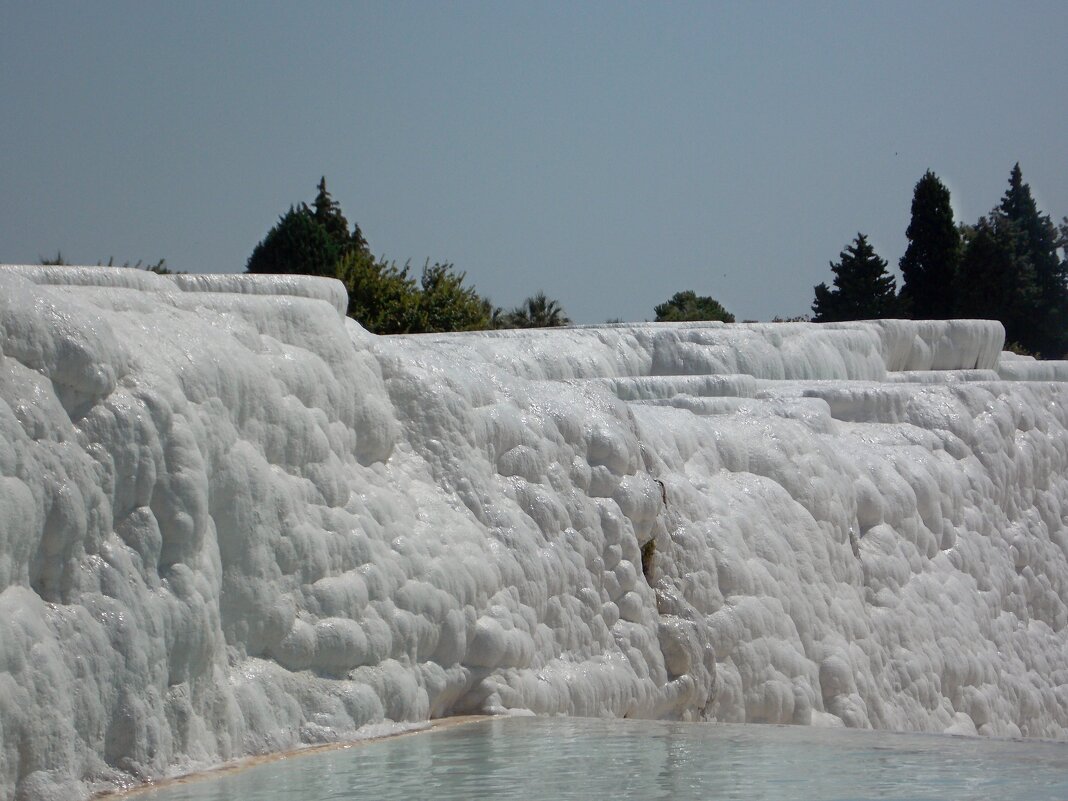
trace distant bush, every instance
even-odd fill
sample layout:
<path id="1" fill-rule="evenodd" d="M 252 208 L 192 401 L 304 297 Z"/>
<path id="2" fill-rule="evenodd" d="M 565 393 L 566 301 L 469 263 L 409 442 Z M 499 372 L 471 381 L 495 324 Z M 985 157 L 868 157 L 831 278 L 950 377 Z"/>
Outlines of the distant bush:
<path id="1" fill-rule="evenodd" d="M 133 269 L 139 269 L 163 275 L 174 274 L 185 274 L 181 272 L 177 273 L 166 266 L 166 259 L 161 259 L 153 263 L 143 263 L 141 259 L 134 263 L 127 261 L 120 265 L 115 264 L 114 257 L 110 257 L 106 264 L 99 260 L 95 266 L 119 267 Z M 43 266 L 74 266 L 64 258 L 61 252 L 57 251 L 56 256 L 51 258 L 39 257 L 39 263 Z"/>
<path id="2" fill-rule="evenodd" d="M 561 305 L 558 301 L 548 298 L 544 292 L 539 292 L 525 300 L 522 304 L 508 312 L 497 311 L 493 318 L 494 328 L 521 328 L 525 329 L 534 328 L 557 327 L 570 325 L 571 321 L 566 315 Z"/>
<path id="3" fill-rule="evenodd" d="M 698 296 L 692 289 L 676 293 L 667 301 L 654 307 L 655 322 L 710 321 L 735 322 L 735 316 L 729 312 L 714 298 L 707 296 Z"/>

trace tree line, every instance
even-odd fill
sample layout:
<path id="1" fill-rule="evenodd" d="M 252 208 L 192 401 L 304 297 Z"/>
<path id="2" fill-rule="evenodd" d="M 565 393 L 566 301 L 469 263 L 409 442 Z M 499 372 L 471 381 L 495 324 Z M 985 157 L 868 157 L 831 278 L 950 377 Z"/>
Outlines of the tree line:
<path id="1" fill-rule="evenodd" d="M 918 319 L 974 318 L 999 320 L 1006 328 L 1006 341 L 1012 349 L 1056 358 L 1068 351 L 1068 217 L 1059 228 L 1039 210 L 1018 163 L 1011 170 L 1009 186 L 997 206 L 973 224 L 955 224 L 948 187 L 929 169 L 915 186 L 907 232 L 908 246 L 899 263 L 903 286 L 896 292 L 896 281 L 863 233 L 859 233 L 832 264 L 833 289 L 824 282 L 814 288 L 813 322 L 899 317 Z"/>
<path id="2" fill-rule="evenodd" d="M 348 314 L 370 331 L 381 334 L 421 333 L 502 329 L 524 329 L 565 326 L 572 324 L 560 302 L 539 291 L 511 309 L 499 308 L 467 282 L 466 275 L 449 262 L 426 262 L 416 276 L 408 262 L 402 266 L 383 257 L 374 257 L 358 223 L 350 223 L 327 188 L 325 175 L 311 204 L 292 204 L 254 248 L 246 263 L 246 272 L 264 274 L 301 274 L 336 278 L 345 285 L 349 298 Z M 656 321 L 720 320 L 733 323 L 735 318 L 715 299 L 688 291 L 679 292 L 655 308 Z M 120 266 L 173 275 L 164 258 L 154 263 L 124 263 Z M 41 265 L 70 265 L 60 251 L 53 257 L 39 257 Z M 113 258 L 97 266 L 118 266 Z"/>
<path id="3" fill-rule="evenodd" d="M 530 328 L 569 325 L 570 321 L 559 302 L 539 292 L 527 298 L 520 306 L 507 310 L 497 307 L 466 281 L 466 275 L 447 262 L 425 263 L 418 276 L 413 275 L 410 264 L 401 265 L 373 255 L 358 224 L 350 224 L 328 190 L 323 176 L 311 207 L 304 203 L 290 207 L 253 250 L 246 265 L 246 273 L 293 273 L 332 277 L 344 282 L 349 295 L 348 314 L 374 333 L 387 334 L 482 330 L 496 328 Z"/>
<path id="4" fill-rule="evenodd" d="M 373 256 L 359 224 L 350 224 L 328 190 L 323 176 L 312 204 L 292 205 L 253 250 L 246 265 L 246 273 L 294 273 L 331 277 L 343 281 L 349 294 L 348 314 L 372 332 L 383 334 L 554 327 L 571 324 L 560 302 L 539 291 L 512 309 L 497 307 L 466 281 L 466 275 L 447 262 L 426 262 L 417 277 L 409 266 Z M 685 290 L 653 308 L 656 321 L 736 320 L 715 298 Z"/>
<path id="5" fill-rule="evenodd" d="M 165 258 L 155 262 L 145 263 L 142 259 L 134 263 L 127 260 L 119 266 L 113 256 L 105 263 L 100 259 L 95 266 L 102 267 L 119 267 L 127 269 L 138 269 L 162 275 L 184 274 L 183 270 L 176 272 L 167 267 Z M 56 257 L 39 257 L 39 263 L 43 266 L 75 266 L 66 260 L 61 251 L 57 251 Z"/>
<path id="6" fill-rule="evenodd" d="M 814 288 L 813 323 L 897 317 L 917 319 L 979 318 L 1000 320 L 1005 326 L 1008 347 L 1024 352 L 1057 357 L 1068 352 L 1068 217 L 1058 228 L 1039 210 L 1017 162 L 1010 173 L 1009 186 L 998 205 L 972 225 L 955 223 L 947 186 L 929 169 L 914 187 L 906 252 L 899 261 L 902 289 L 862 232 L 831 263 L 832 287 L 823 282 Z M 345 284 L 349 297 L 348 314 L 372 332 L 385 334 L 563 326 L 571 323 L 560 303 L 540 291 L 510 310 L 498 307 L 479 293 L 451 263 L 427 261 L 419 272 L 373 255 L 358 223 L 349 223 L 322 178 L 314 201 L 291 206 L 253 249 L 245 267 L 248 273 L 293 273 L 333 277 Z M 654 307 L 655 321 L 735 321 L 735 317 L 713 298 L 686 289 Z M 171 272 L 163 259 L 155 263 L 126 265 L 165 274 Z M 41 264 L 66 264 L 59 252 L 54 259 L 41 258 Z"/>

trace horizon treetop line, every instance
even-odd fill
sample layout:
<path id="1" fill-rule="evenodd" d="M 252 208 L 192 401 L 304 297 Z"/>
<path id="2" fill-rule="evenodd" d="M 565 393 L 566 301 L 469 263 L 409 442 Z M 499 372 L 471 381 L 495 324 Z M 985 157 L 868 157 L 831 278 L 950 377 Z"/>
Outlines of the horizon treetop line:
<path id="1" fill-rule="evenodd" d="M 351 737 L 362 725 L 472 713 L 534 713 L 787 723 L 1068 739 L 1068 530 L 1067 362 L 1039 362 L 1003 353 L 1004 331 L 996 321 L 888 321 L 822 324 L 651 324 L 386 337 L 372 335 L 344 315 L 350 299 L 337 281 L 296 276 L 164 275 L 102 268 L 7 266 L 0 276 L 0 799 L 68 797 L 264 752 Z"/>

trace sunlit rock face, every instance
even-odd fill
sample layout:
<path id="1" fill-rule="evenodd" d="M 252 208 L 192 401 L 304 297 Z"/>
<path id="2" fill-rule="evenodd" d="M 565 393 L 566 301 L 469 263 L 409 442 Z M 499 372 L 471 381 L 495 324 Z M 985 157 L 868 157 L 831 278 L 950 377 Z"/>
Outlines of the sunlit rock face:
<path id="1" fill-rule="evenodd" d="M 239 756 L 352 737 L 361 726 L 466 713 L 529 713 L 748 721 L 1068 738 L 1068 394 L 1068 365 L 1001 355 L 1001 325 L 980 321 L 807 324 L 642 324 L 541 331 L 377 338 L 343 317 L 345 290 L 326 278 L 163 275 L 98 268 L 3 267 L 0 284 L 0 799 L 79 798 L 105 787 L 202 767 Z"/>

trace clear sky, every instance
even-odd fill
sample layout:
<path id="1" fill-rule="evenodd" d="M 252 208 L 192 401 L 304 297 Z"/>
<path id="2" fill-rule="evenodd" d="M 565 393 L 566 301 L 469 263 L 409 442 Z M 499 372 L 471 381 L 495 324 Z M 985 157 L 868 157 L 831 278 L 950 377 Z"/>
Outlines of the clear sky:
<path id="1" fill-rule="evenodd" d="M 0 0 L 0 262 L 35 262 L 58 251 L 75 262 L 165 260 L 172 269 L 194 272 L 241 272 L 252 249 L 290 204 L 312 200 L 321 174 L 349 219 L 358 221 L 374 252 L 403 262 L 450 261 L 499 306 L 513 306 L 539 289 L 559 300 L 576 322 L 652 319 L 652 306 L 684 288 L 712 295 L 743 320 L 808 313 L 815 283 L 832 280 L 828 263 L 862 230 L 893 268 L 904 251 L 912 188 L 929 167 L 951 188 L 957 218 L 971 223 L 997 203 L 1018 160 L 1043 210 L 1058 221 L 1068 213 L 1068 39 L 1068 2 L 777 3 L 471 2 L 294 3 L 66 2 Z"/>

